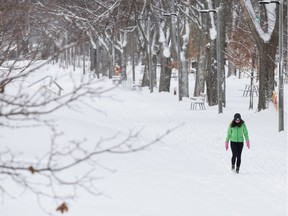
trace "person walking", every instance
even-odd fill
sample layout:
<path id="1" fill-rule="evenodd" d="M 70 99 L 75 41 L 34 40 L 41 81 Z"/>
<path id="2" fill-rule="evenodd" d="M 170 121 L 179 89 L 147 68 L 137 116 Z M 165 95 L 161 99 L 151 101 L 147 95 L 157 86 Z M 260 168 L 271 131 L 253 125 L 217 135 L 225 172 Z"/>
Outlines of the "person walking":
<path id="1" fill-rule="evenodd" d="M 232 171 L 234 171 L 235 169 L 235 164 L 236 162 L 236 173 L 239 173 L 241 162 L 241 156 L 244 143 L 244 137 L 246 141 L 247 148 L 250 149 L 250 145 L 248 131 L 245 123 L 242 119 L 240 114 L 236 113 L 233 120 L 232 121 L 229 125 L 225 142 L 225 147 L 226 151 L 228 150 L 229 140 L 232 152 L 231 165 L 232 163 Z"/>

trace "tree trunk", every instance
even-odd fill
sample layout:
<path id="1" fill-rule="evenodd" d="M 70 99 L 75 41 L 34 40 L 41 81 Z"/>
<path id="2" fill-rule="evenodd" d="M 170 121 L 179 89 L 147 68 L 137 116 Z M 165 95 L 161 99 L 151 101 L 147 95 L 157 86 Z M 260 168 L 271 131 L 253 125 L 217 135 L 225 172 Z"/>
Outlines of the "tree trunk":
<path id="1" fill-rule="evenodd" d="M 159 87 L 159 92 L 163 92 L 162 91 L 166 92 L 170 92 L 170 82 L 172 70 L 171 67 L 171 57 L 168 57 L 162 56 L 161 61 L 161 71 Z"/>
<path id="2" fill-rule="evenodd" d="M 109 71 L 108 76 L 110 80 L 114 74 L 115 60 L 115 54 L 114 39 L 114 35 L 112 35 L 111 40 L 110 51 L 110 55 L 109 59 L 110 57 Z"/>
<path id="3" fill-rule="evenodd" d="M 82 47 L 83 51 L 82 49 L 83 56 L 82 61 L 83 59 L 83 74 L 87 73 L 86 72 L 86 58 L 85 60 L 86 56 L 85 57 L 86 53 L 86 49 L 85 42 Z"/>
<path id="4" fill-rule="evenodd" d="M 262 110 L 267 108 L 268 103 L 272 97 L 272 93 L 274 89 L 274 75 L 275 65 L 273 61 L 267 56 L 275 56 L 276 52 L 275 48 L 271 48 L 271 45 L 267 43 L 262 43 L 259 48 L 258 46 L 259 52 L 259 94 L 258 111 Z"/>
<path id="5" fill-rule="evenodd" d="M 97 76 L 98 80 L 100 77 L 100 73 L 99 75 L 100 71 L 100 50 L 99 39 L 97 39 L 96 42 L 96 56 L 95 60 L 96 58 L 95 62 L 96 60 L 95 72 Z"/>
<path id="6" fill-rule="evenodd" d="M 145 56 L 146 54 L 145 58 L 146 64 L 145 62 L 145 67 L 142 80 L 142 85 L 141 85 L 142 87 L 149 86 L 149 80 L 150 82 L 148 75 L 148 69 L 147 65 L 148 59 L 148 54 L 149 53 L 145 52 Z"/>
<path id="7" fill-rule="evenodd" d="M 184 61 L 181 61 L 182 67 L 182 91 L 183 95 L 181 96 L 185 97 L 188 97 L 189 99 L 189 82 L 188 69 L 188 65 L 186 57 Z M 186 53 L 185 56 L 187 55 Z M 187 49 L 186 50 L 187 52 Z"/>
<path id="8" fill-rule="evenodd" d="M 93 71 L 95 69 L 96 61 L 95 63 L 96 59 L 95 56 L 96 58 L 95 50 L 91 44 L 90 46 L 90 71 Z"/>
<path id="9" fill-rule="evenodd" d="M 153 86 L 157 88 L 157 55 L 154 54 L 152 57 L 152 70 L 153 82 Z"/>
<path id="10" fill-rule="evenodd" d="M 208 51 L 209 51 L 206 47 L 205 35 L 202 33 L 200 33 L 199 41 L 198 44 L 199 44 L 198 48 L 199 52 L 198 51 L 198 56 L 196 72 L 195 85 L 194 92 L 194 96 L 200 96 L 200 93 L 204 92 L 205 86 L 205 76 L 207 69 Z"/>
<path id="11" fill-rule="evenodd" d="M 228 70 L 227 77 L 229 77 L 233 75 L 236 76 L 236 70 L 235 66 L 232 62 L 228 60 Z"/>
<path id="12" fill-rule="evenodd" d="M 207 92 L 207 98 L 209 106 L 217 105 L 218 104 L 217 95 L 217 72 L 216 49 L 216 40 L 210 42 L 211 44 L 209 51 L 208 59 L 207 64 L 208 62 L 206 78 Z"/>

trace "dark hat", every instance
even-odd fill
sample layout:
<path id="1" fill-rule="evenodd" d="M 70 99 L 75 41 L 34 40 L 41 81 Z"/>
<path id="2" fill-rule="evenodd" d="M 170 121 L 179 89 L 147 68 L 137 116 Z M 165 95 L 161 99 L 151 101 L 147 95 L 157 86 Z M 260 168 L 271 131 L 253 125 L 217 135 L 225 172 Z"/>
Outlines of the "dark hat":
<path id="1" fill-rule="evenodd" d="M 241 115 L 238 113 L 237 112 L 234 116 L 234 120 L 239 119 L 241 119 Z"/>

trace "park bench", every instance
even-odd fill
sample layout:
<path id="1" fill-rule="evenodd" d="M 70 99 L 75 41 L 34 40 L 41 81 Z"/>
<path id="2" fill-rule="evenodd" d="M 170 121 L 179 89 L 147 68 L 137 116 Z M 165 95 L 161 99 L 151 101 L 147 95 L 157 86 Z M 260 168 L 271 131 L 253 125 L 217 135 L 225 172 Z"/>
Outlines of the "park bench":
<path id="1" fill-rule="evenodd" d="M 112 76 L 112 83 L 116 85 L 121 84 L 122 80 L 122 78 L 119 74 L 118 76 Z"/>
<path id="2" fill-rule="evenodd" d="M 240 91 L 243 91 L 243 95 L 241 96 L 245 97 L 243 96 L 247 97 L 249 95 L 250 97 L 251 93 L 251 86 L 250 84 L 246 84 L 245 87 L 244 91 L 243 89 L 240 89 Z M 252 90 L 253 94 L 255 93 L 256 96 L 259 96 L 259 87 L 257 85 L 253 85 L 253 89 Z"/>
<path id="3" fill-rule="evenodd" d="M 142 89 L 141 85 L 137 84 L 132 84 L 131 90 L 134 91 L 138 90 L 141 91 Z"/>
<path id="4" fill-rule="evenodd" d="M 197 109 L 197 105 L 199 108 L 200 109 L 205 109 L 205 102 L 206 94 L 202 93 L 200 93 L 200 96 L 196 97 L 190 97 L 191 102 L 190 109 L 194 109 L 193 110 Z"/>

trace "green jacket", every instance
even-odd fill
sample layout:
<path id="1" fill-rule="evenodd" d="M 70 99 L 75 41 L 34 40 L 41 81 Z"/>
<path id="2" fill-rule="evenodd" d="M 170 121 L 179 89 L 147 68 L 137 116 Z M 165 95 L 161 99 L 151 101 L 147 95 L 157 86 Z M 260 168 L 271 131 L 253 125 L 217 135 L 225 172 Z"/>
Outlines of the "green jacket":
<path id="1" fill-rule="evenodd" d="M 229 125 L 227 133 L 226 142 L 229 142 L 229 140 L 233 142 L 244 142 L 244 136 L 246 141 L 249 141 L 248 131 L 246 126 L 244 122 L 240 127 L 236 126 L 237 127 L 231 127 L 231 124 Z"/>

